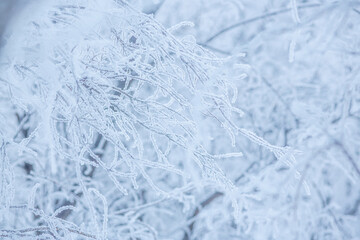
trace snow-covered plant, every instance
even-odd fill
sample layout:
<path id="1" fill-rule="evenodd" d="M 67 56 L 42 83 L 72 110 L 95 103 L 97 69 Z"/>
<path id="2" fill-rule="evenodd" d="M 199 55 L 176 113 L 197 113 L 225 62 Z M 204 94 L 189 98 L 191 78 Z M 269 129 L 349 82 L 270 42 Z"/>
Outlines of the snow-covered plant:
<path id="1" fill-rule="evenodd" d="M 0 239 L 293 239 L 355 239 L 359 234 L 359 146 L 359 88 L 357 60 L 360 37 L 355 32 L 360 20 L 357 2 L 352 1 L 226 0 L 182 0 L 162 1 L 132 0 L 128 3 L 121 0 L 45 0 L 26 3 L 5 33 L 0 58 Z M 324 29 L 330 19 L 331 25 Z"/>
<path id="2" fill-rule="evenodd" d="M 164 24 L 173 24 L 179 21 L 191 21 L 195 23 L 195 29 L 191 30 L 202 46 L 224 56 L 246 53 L 246 57 L 242 59 L 242 63 L 251 64 L 247 77 L 236 82 L 239 94 L 235 105 L 245 112 L 244 116 L 240 121 L 240 125 L 255 132 L 273 144 L 283 146 L 289 145 L 303 152 L 296 157 L 295 168 L 302 176 L 294 179 L 292 170 L 284 165 L 263 149 L 250 144 L 245 140 L 240 140 L 244 156 L 242 162 L 243 168 L 227 167 L 227 173 L 239 188 L 252 193 L 257 199 L 242 209 L 242 216 L 247 217 L 241 222 L 247 222 L 250 227 L 241 236 L 245 239 L 357 239 L 360 234 L 359 230 L 360 218 L 359 212 L 360 194 L 359 182 L 360 154 L 359 81 L 360 17 L 359 2 L 323 0 L 293 1 L 288 0 L 198 1 L 166 1 L 156 12 L 156 18 Z M 169 14 L 168 10 L 176 7 L 177 12 Z M 216 232 L 208 228 L 206 232 L 210 235 Z M 234 168 L 238 175 L 229 175 Z"/>
<path id="3" fill-rule="evenodd" d="M 192 37 L 176 38 L 152 17 L 141 13 L 122 1 L 64 1 L 35 2 L 24 10 L 23 17 L 14 22 L 2 55 L 1 70 L 1 223 L 1 236 L 5 238 L 28 239 L 131 239 L 188 238 L 192 235 L 193 223 L 201 208 L 220 196 L 224 196 L 220 216 L 227 219 L 228 226 L 241 229 L 239 201 L 243 196 L 219 166 L 218 161 L 229 158 L 236 162 L 241 155 L 235 136 L 240 133 L 272 151 L 280 159 L 286 162 L 288 149 L 272 146 L 249 131 L 241 128 L 238 123 L 242 111 L 233 106 L 237 96 L 237 89 L 231 81 L 240 77 L 241 70 L 233 67 L 234 59 L 220 59 L 196 44 Z"/>

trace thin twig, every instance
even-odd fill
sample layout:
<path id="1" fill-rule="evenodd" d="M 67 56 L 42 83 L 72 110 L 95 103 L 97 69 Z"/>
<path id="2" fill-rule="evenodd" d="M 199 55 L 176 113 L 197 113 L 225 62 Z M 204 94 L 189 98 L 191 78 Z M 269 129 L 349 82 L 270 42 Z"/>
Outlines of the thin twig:
<path id="1" fill-rule="evenodd" d="M 259 16 L 244 20 L 240 22 L 234 24 L 222 30 L 215 34 L 204 42 L 203 45 L 207 45 L 210 42 L 224 33 L 229 31 L 240 26 L 260 20 L 264 19 L 281 14 L 289 12 L 293 9 L 291 8 L 286 8 L 282 9 L 264 14 Z M 320 4 L 308 4 L 304 5 L 298 6 L 298 9 L 302 9 L 309 8 L 318 7 L 322 5 Z"/>
<path id="2" fill-rule="evenodd" d="M 224 194 L 220 192 L 216 192 L 212 194 L 212 195 L 202 202 L 201 202 L 200 206 L 196 208 L 193 214 L 190 219 L 194 219 L 192 220 L 188 227 L 189 231 L 184 234 L 183 240 L 188 240 L 191 238 L 189 238 L 193 230 L 194 225 L 196 217 L 200 212 L 200 210 L 208 205 L 212 202 L 219 197 L 223 195 Z"/>

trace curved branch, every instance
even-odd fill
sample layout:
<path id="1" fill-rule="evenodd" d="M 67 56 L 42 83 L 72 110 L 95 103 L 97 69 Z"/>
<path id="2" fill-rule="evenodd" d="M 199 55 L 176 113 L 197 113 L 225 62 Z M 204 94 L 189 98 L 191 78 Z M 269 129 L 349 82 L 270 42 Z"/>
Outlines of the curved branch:
<path id="1" fill-rule="evenodd" d="M 206 45 L 207 44 L 224 33 L 225 33 L 233 29 L 243 25 L 267 18 L 285 13 L 289 12 L 293 9 L 290 7 L 288 8 L 286 8 L 271 12 L 255 17 L 248 19 L 242 21 L 234 24 L 222 30 L 215 34 L 204 42 L 202 45 Z M 308 4 L 299 6 L 298 5 L 298 9 L 312 8 L 321 6 L 321 4 Z"/>

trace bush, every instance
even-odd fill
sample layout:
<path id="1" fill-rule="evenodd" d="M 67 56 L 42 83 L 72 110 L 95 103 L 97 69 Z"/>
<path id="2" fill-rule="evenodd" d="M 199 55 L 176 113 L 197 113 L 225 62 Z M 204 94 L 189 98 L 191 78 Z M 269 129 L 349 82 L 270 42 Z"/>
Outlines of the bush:
<path id="1" fill-rule="evenodd" d="M 341 11 L 350 5 L 335 3 L 293 5 L 259 17 L 233 24 L 226 17 L 213 25 L 219 33 L 209 37 L 209 24 L 203 24 L 224 10 L 235 16 L 233 5 L 213 0 L 204 5 L 191 4 L 193 16 L 178 19 L 186 14 L 181 11 L 190 9 L 187 1 L 154 3 L 133 1 L 137 8 L 154 15 L 145 14 L 123 1 L 78 1 L 63 0 L 30 3 L 7 32 L 6 44 L 2 51 L 0 78 L 0 143 L 1 153 L 0 236 L 6 239 L 250 239 L 298 238 L 302 239 L 349 238 L 357 236 L 358 211 L 340 210 L 333 201 L 344 205 L 336 192 L 345 182 L 349 187 L 350 204 L 359 203 L 356 184 L 360 175 L 357 165 L 359 153 L 354 147 L 359 145 L 357 133 L 350 136 L 351 143 L 346 144 L 336 135 L 343 130 L 337 123 L 349 124 L 358 132 L 358 118 L 343 114 L 338 121 L 337 105 L 343 101 L 358 108 L 357 94 L 359 83 L 353 80 L 357 74 L 347 76 L 332 55 L 326 62 L 326 47 L 310 55 L 317 64 L 310 63 L 306 55 L 323 40 L 316 32 L 324 23 L 309 16 L 307 22 L 298 16 L 303 10 L 314 14 L 320 11 Z M 286 39 L 291 35 L 288 47 L 284 52 L 278 45 L 286 41 L 273 38 L 276 31 L 285 32 L 290 23 L 285 21 L 264 26 L 259 39 L 251 33 L 255 28 L 220 39 L 239 26 L 276 16 L 282 21 L 283 13 L 292 14 L 298 29 L 284 34 Z M 349 77 L 347 89 L 329 83 L 327 71 L 330 63 L 340 67 L 333 74 Z M 200 44 L 187 32 L 192 23 L 184 22 L 166 29 L 166 23 L 198 18 L 203 19 L 194 29 Z M 232 39 L 249 42 L 248 49 L 240 49 Z M 303 32 L 315 32 L 315 37 L 301 38 Z M 244 2 L 244 9 L 259 9 L 259 5 L 247 6 Z M 344 158 L 345 166 L 330 158 Z M 328 121 L 321 122 L 325 113 L 330 116 Z M 339 187 L 335 176 L 344 170 L 339 180 Z M 301 149 L 303 154 L 288 145 Z M 240 53 L 248 50 L 247 57 Z M 312 79 L 308 76 L 317 73 Z"/>

